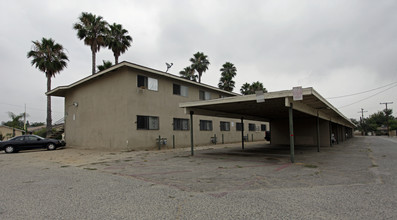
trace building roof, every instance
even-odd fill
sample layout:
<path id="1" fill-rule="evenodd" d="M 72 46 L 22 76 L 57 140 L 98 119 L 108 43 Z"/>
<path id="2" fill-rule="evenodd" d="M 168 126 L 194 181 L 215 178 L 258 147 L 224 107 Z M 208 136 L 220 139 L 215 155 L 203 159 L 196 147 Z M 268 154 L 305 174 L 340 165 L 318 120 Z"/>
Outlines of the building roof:
<path id="1" fill-rule="evenodd" d="M 288 108 L 292 103 L 294 111 L 294 117 L 299 117 L 318 116 L 323 119 L 327 120 L 349 127 L 356 127 L 353 123 L 333 106 L 315 90 L 312 88 L 302 88 L 303 100 L 299 101 L 293 101 L 293 90 L 289 90 L 274 92 L 264 93 L 264 102 L 257 102 L 257 95 L 249 95 L 210 100 L 181 103 L 179 106 L 186 109 L 186 113 L 194 110 L 194 114 L 213 116 L 219 117 L 240 118 L 242 117 L 246 119 L 264 121 L 270 121 L 273 119 L 288 118 Z"/>
<path id="2" fill-rule="evenodd" d="M 24 132 L 24 130 L 16 128 L 11 127 L 4 125 L 0 125 L 0 127 L 2 127 L 7 128 L 12 130 L 13 129 L 17 130 L 18 131 Z"/>
<path id="3" fill-rule="evenodd" d="M 66 86 L 60 86 L 46 93 L 46 95 L 55 96 L 65 97 L 66 91 L 75 87 L 83 84 L 96 78 L 106 74 L 110 74 L 116 70 L 121 68 L 126 67 L 151 73 L 156 75 L 165 77 L 197 86 L 208 89 L 213 90 L 234 96 L 238 96 L 239 94 L 231 92 L 226 91 L 212 86 L 201 83 L 196 82 L 186 79 L 180 77 L 172 74 L 157 70 L 136 64 L 124 61 L 107 69 L 99 72 L 95 74 L 84 78 L 71 84 Z"/>

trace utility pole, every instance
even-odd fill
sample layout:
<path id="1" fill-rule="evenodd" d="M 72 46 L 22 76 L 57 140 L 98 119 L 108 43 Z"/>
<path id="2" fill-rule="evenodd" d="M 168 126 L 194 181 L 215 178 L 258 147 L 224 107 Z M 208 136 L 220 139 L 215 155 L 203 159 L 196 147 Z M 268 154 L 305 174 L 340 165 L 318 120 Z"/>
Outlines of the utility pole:
<path id="1" fill-rule="evenodd" d="M 386 112 L 385 113 L 386 117 L 387 131 L 388 131 L 387 135 L 389 136 L 390 131 L 389 128 L 389 124 L 388 109 L 388 104 L 393 104 L 393 102 L 386 102 L 382 103 L 379 104 L 382 104 L 380 105 L 385 104 L 386 108 Z"/>
<path id="2" fill-rule="evenodd" d="M 360 112 L 357 112 L 362 114 L 362 117 L 360 117 L 360 122 L 362 130 L 363 129 L 362 134 L 363 136 L 365 132 L 364 131 L 363 124 L 364 116 L 364 112 L 368 112 L 369 111 L 364 111 L 364 110 L 362 107 Z"/>
<path id="3" fill-rule="evenodd" d="M 26 119 L 27 115 L 26 114 L 26 103 L 25 105 L 24 118 L 24 128 L 26 134 L 27 132 Z"/>

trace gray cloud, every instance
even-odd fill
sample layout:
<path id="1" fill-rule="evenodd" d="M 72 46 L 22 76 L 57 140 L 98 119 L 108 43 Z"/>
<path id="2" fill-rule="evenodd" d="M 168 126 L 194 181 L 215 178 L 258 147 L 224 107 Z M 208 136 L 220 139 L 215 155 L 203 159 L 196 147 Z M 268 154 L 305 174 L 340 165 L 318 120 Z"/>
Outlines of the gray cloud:
<path id="1" fill-rule="evenodd" d="M 2 28 L 0 36 L 1 91 L 0 109 L 0 121 L 8 120 L 7 111 L 18 113 L 23 111 L 23 104 L 27 104 L 31 121 L 45 121 L 45 75 L 31 66 L 26 54 L 31 47 L 31 41 L 50 36 L 67 49 L 70 60 L 67 69 L 53 79 L 53 87 L 69 84 L 90 74 L 91 57 L 89 48 L 77 39 L 73 26 L 81 12 L 86 11 L 101 15 L 109 22 L 121 23 L 130 33 L 134 39 L 133 45 L 120 59 L 162 70 L 166 69 L 165 62 L 173 62 L 172 73 L 176 74 L 188 64 L 193 53 L 201 51 L 208 55 L 211 63 L 210 68 L 203 76 L 204 83 L 216 86 L 219 79 L 219 70 L 222 64 L 229 61 L 235 64 L 238 70 L 235 92 L 244 82 L 262 81 L 270 91 L 289 89 L 295 85 L 312 86 L 325 97 L 347 94 L 366 90 L 397 81 L 396 73 L 397 37 L 397 3 L 393 1 L 354 0 L 350 1 L 181 1 L 174 0 L 162 1 L 97 1 L 94 6 L 91 1 L 8 1 L 3 7 L 3 11 L 0 15 L 0 24 Z M 378 102 L 389 101 L 397 102 L 395 94 L 396 88 L 357 104 L 340 110 L 349 117 L 359 118 L 357 111 L 362 107 L 373 113 L 383 108 Z M 54 120 L 61 118 L 63 114 L 63 98 L 55 98 L 53 102 Z M 366 97 L 364 96 L 330 101 L 337 107 L 345 105 Z M 97 62 L 104 60 L 113 60 L 113 54 L 105 48 L 97 54 Z"/>

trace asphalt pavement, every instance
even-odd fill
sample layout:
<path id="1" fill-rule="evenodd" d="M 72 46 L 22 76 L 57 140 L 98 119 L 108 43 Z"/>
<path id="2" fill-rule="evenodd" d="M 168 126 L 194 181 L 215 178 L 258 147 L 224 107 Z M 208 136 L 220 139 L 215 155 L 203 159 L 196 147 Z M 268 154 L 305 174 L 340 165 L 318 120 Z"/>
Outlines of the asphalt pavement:
<path id="1" fill-rule="evenodd" d="M 270 146 L 263 142 L 249 143 L 244 151 L 236 144 L 209 146 L 197 149 L 195 156 L 189 156 L 189 149 L 175 149 L 160 151 L 110 152 L 85 151 L 77 149 L 67 149 L 52 151 L 35 151 L 12 154 L 0 153 L 0 219 L 397 219 L 397 139 L 384 137 L 356 137 L 333 147 L 321 148 L 319 153 L 315 147 L 296 147 L 296 163 L 290 164 L 289 159 L 288 148 L 280 146 Z"/>

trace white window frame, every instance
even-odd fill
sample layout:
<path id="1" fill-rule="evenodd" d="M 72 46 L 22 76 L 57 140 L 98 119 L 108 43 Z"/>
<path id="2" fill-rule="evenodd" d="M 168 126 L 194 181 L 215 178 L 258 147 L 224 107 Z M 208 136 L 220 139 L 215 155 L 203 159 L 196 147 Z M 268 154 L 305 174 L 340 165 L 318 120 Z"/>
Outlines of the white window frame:
<path id="1" fill-rule="evenodd" d="M 142 75 L 137 75 L 137 87 L 142 88 L 140 89 L 145 89 L 153 91 L 158 91 L 158 80 L 154 78 L 149 77 Z M 140 77 L 144 77 L 144 85 L 139 85 L 139 82 L 138 78 Z"/>

